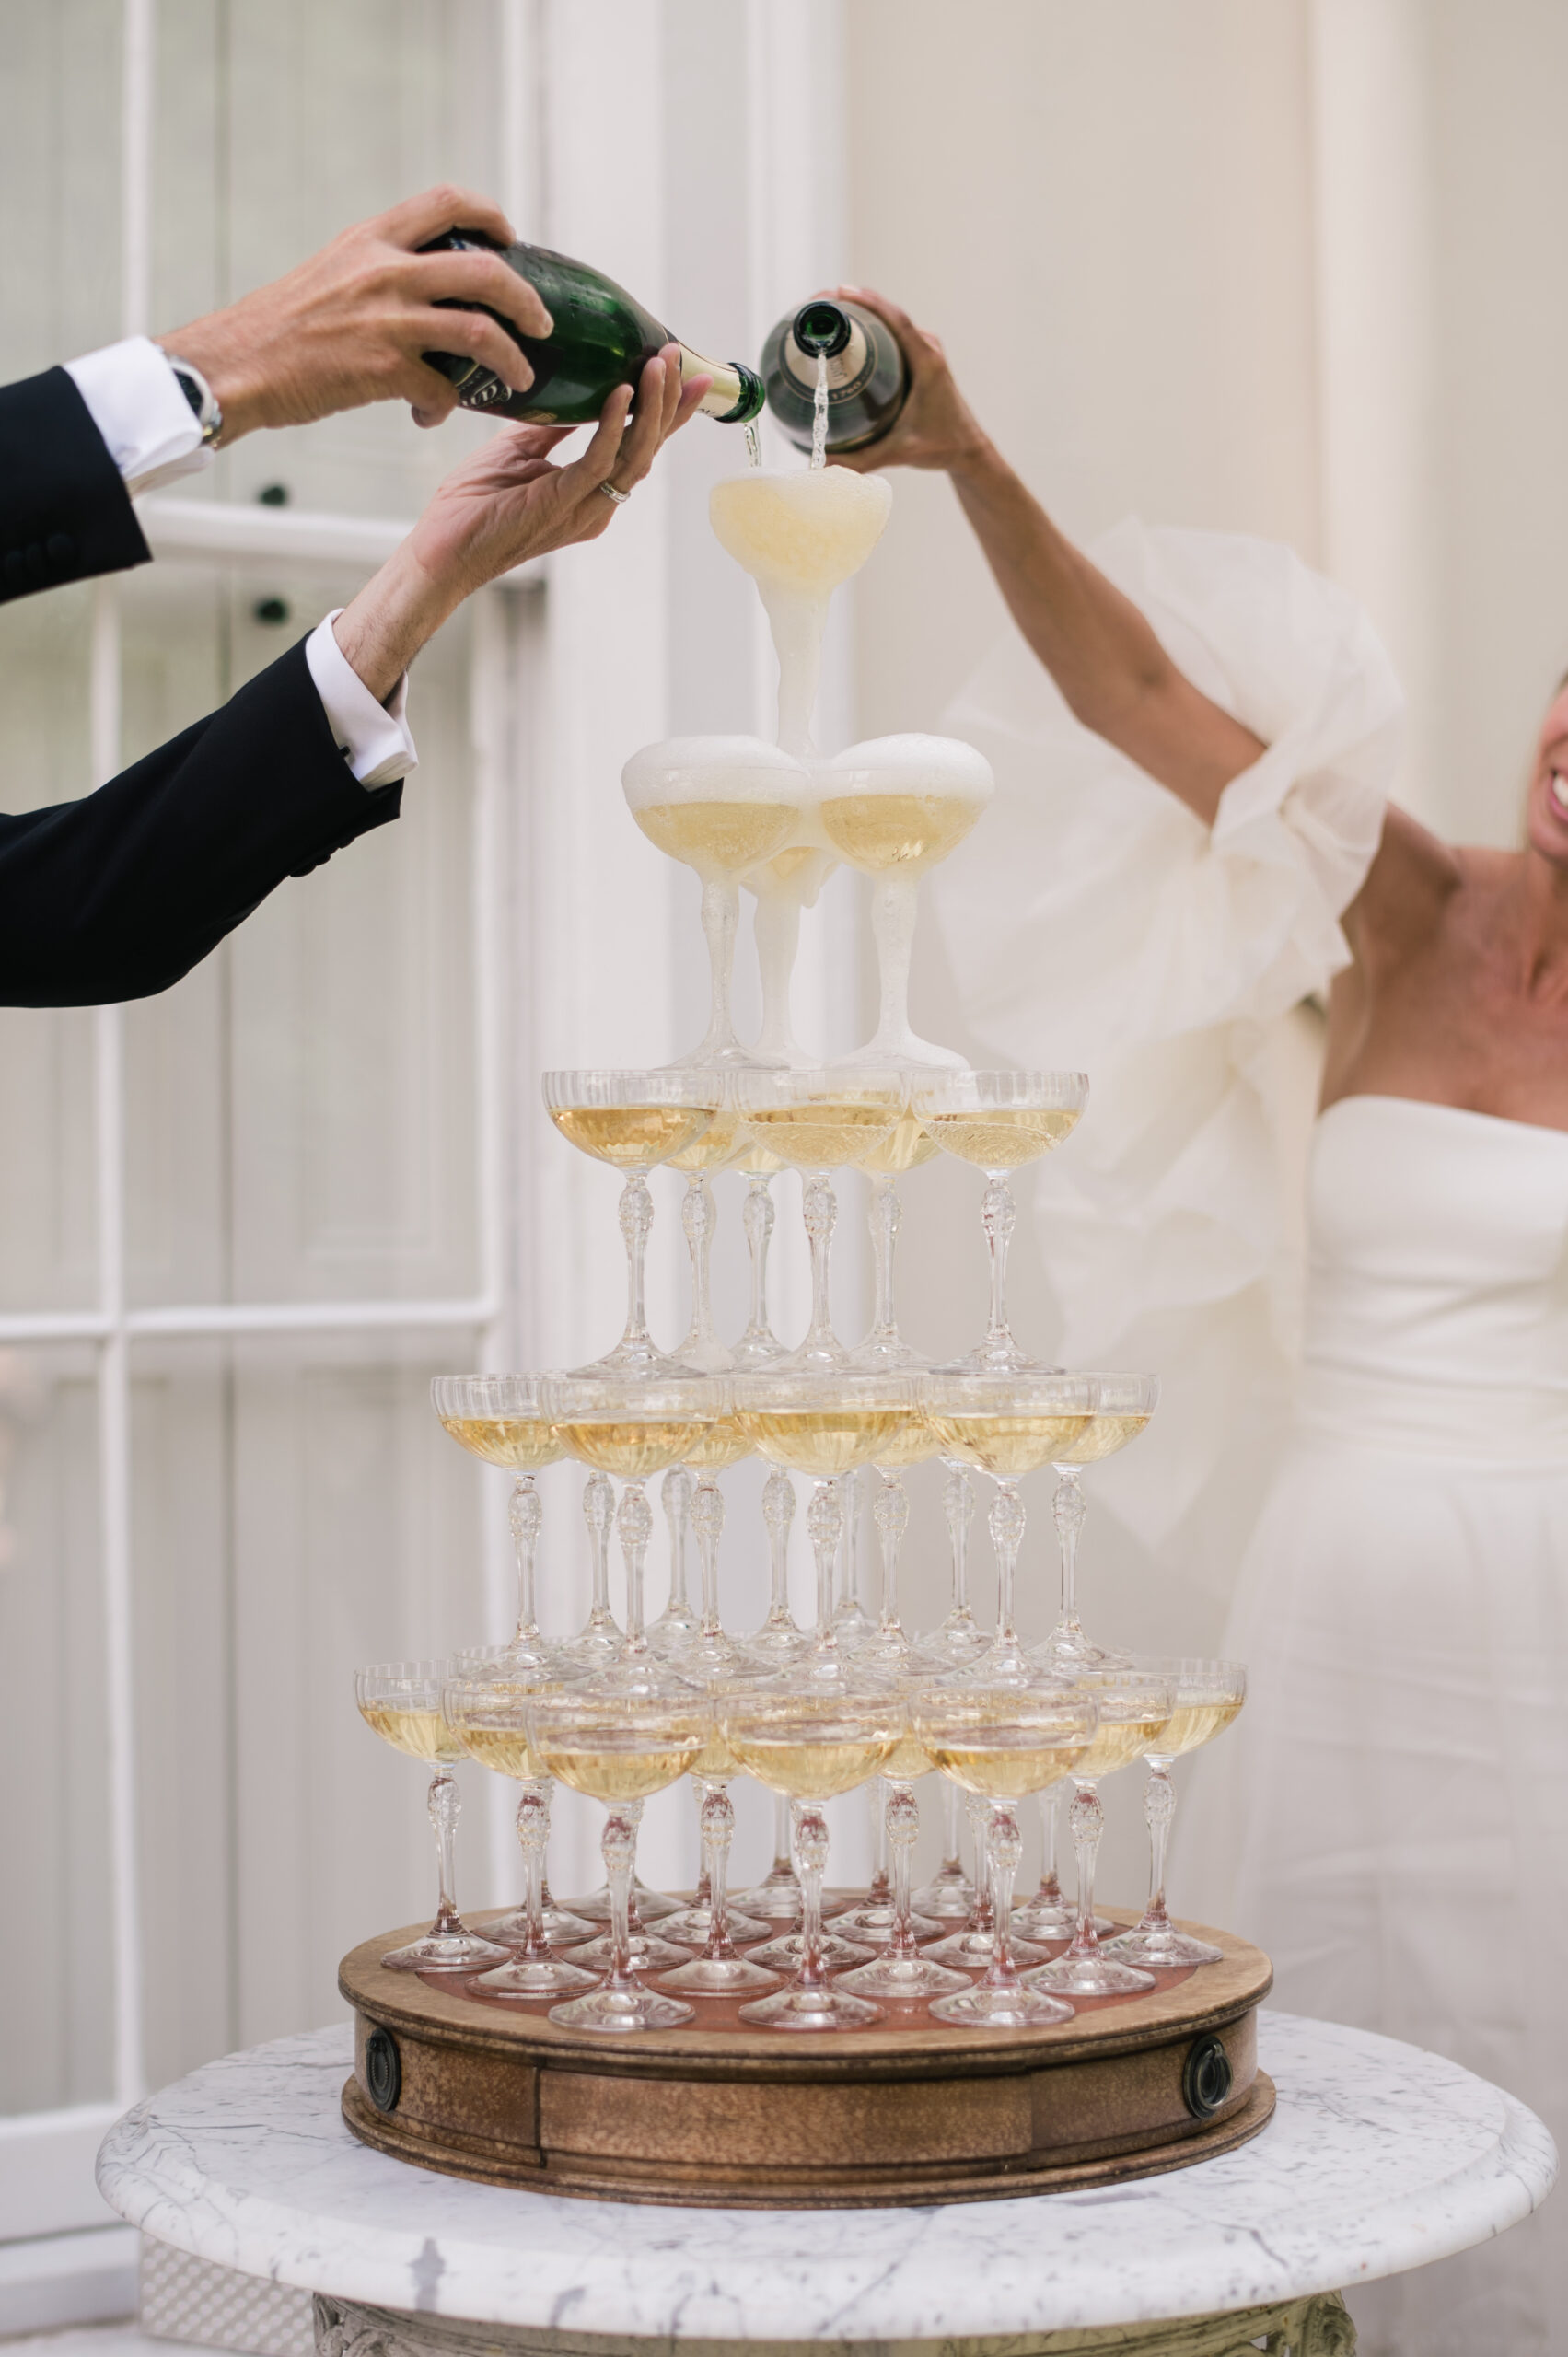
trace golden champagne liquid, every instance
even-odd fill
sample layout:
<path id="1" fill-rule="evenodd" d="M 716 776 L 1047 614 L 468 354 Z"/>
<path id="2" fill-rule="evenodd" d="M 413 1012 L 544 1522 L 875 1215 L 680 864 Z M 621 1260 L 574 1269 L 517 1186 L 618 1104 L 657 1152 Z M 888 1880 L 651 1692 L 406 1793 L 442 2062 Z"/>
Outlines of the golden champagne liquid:
<path id="1" fill-rule="evenodd" d="M 989 1474 L 1005 1479 L 1017 1479 L 1050 1462 L 1060 1460 L 1089 1420 L 1083 1414 L 1047 1415 L 933 1414 L 929 1418 L 943 1454 L 958 1456 Z"/>
<path id="2" fill-rule="evenodd" d="M 889 1471 L 900 1471 L 928 1460 L 936 1454 L 939 1445 L 935 1431 L 917 1413 L 907 1417 L 903 1429 L 878 1453 L 875 1461 L 881 1468 Z"/>
<path id="3" fill-rule="evenodd" d="M 600 1472 L 626 1480 L 640 1480 L 681 1462 L 688 1461 L 708 1427 L 705 1422 L 691 1419 L 602 1420 L 563 1422 L 556 1428 L 570 1456 Z"/>
<path id="4" fill-rule="evenodd" d="M 722 547 L 752 576 L 810 599 L 824 600 L 865 562 L 884 528 L 892 500 L 885 480 L 840 468 L 781 472 L 755 470 L 714 483 L 710 493 L 710 521 Z"/>
<path id="5" fill-rule="evenodd" d="M 747 1128 L 783 1161 L 806 1171 L 829 1170 L 859 1161 L 894 1130 L 900 1118 L 898 1107 L 881 1101 L 843 1097 L 812 1103 L 747 1110 Z"/>
<path id="6" fill-rule="evenodd" d="M 1240 1699 L 1227 1697 L 1217 1700 L 1179 1703 L 1167 1723 L 1161 1729 L 1152 1747 L 1161 1758 L 1179 1756 L 1214 1738 L 1233 1723 L 1243 1705 Z"/>
<path id="7" fill-rule="evenodd" d="M 936 1763 L 922 1745 L 912 1735 L 906 1734 L 899 1738 L 878 1772 L 886 1777 L 899 1782 L 912 1782 L 931 1772 Z"/>
<path id="8" fill-rule="evenodd" d="M 830 1479 L 879 1457 L 898 1440 L 911 1413 L 905 1410 L 805 1410 L 776 1411 L 743 1411 L 739 1419 L 758 1451 L 772 1462 L 819 1479 Z"/>
<path id="9" fill-rule="evenodd" d="M 535 1472 L 561 1459 L 566 1454 L 552 1425 L 539 1418 L 488 1416 L 442 1418 L 445 1429 L 466 1449 L 493 1464 L 521 1471 Z"/>
<path id="10" fill-rule="evenodd" d="M 816 1741 L 797 1729 L 770 1733 L 730 1728 L 730 1744 L 743 1769 L 772 1790 L 800 1800 L 823 1801 L 854 1789 L 880 1770 L 894 1747 L 887 1735 L 854 1741 L 834 1740 Z"/>
<path id="11" fill-rule="evenodd" d="M 714 1119 L 710 1109 L 675 1106 L 630 1105 L 620 1107 L 551 1108 L 551 1117 L 560 1132 L 577 1148 L 627 1172 L 656 1166 L 694 1141 Z"/>
<path id="12" fill-rule="evenodd" d="M 1097 1780 L 1125 1767 L 1151 1749 L 1163 1750 L 1163 1733 L 1167 1717 L 1156 1713 L 1115 1722 L 1102 1717 L 1087 1749 L 1073 1763 L 1073 1774 L 1082 1780 Z"/>
<path id="13" fill-rule="evenodd" d="M 811 845 L 800 845 L 787 847 L 769 862 L 770 874 L 781 884 L 787 883 L 813 855 Z"/>
<path id="14" fill-rule="evenodd" d="M 901 1176 L 933 1159 L 941 1149 L 912 1112 L 906 1111 L 891 1133 L 860 1158 L 855 1167 L 872 1175 Z"/>
<path id="15" fill-rule="evenodd" d="M 738 1114 L 721 1110 L 713 1116 L 708 1127 L 697 1138 L 667 1159 L 667 1166 L 687 1176 L 714 1172 L 728 1166 L 741 1152 L 748 1137 Z"/>
<path id="16" fill-rule="evenodd" d="M 683 1460 L 687 1465 L 701 1471 L 718 1472 L 741 1461 L 753 1453 L 753 1440 L 738 1415 L 720 1418 L 705 1427 Z"/>
<path id="17" fill-rule="evenodd" d="M 754 1138 L 734 1159 L 727 1167 L 749 1175 L 772 1175 L 783 1167 L 780 1157 Z M 744 1133 L 749 1138 L 750 1133 L 749 1128 Z"/>
<path id="18" fill-rule="evenodd" d="M 602 1731 L 581 1742 L 565 1734 L 547 1736 L 538 1747 L 546 1772 L 588 1796 L 613 1805 L 645 1798 L 665 1788 L 685 1773 L 702 1748 L 702 1736 L 694 1731 L 673 1735 L 662 1740 L 656 1736 L 643 1736 L 624 1748 L 606 1743 Z"/>
<path id="19" fill-rule="evenodd" d="M 861 870 L 876 874 L 896 866 L 917 871 L 946 858 L 973 828 L 984 805 L 964 795 L 882 793 L 852 795 L 825 801 L 820 806 L 821 822 L 830 841 L 847 861 Z"/>
<path id="20" fill-rule="evenodd" d="M 739 874 L 773 856 L 797 824 L 799 813 L 789 804 L 742 799 L 679 802 L 640 807 L 633 812 L 638 826 L 660 850 L 699 870 Z"/>
<path id="21" fill-rule="evenodd" d="M 931 1751 L 936 1767 L 971 1794 L 990 1798 L 1016 1800 L 1048 1788 L 1071 1771 L 1082 1768 L 1082 1741 L 1051 1742 L 1023 1734 L 1016 1743 L 989 1742 L 978 1732 L 951 1744 L 935 1743 Z"/>
<path id="22" fill-rule="evenodd" d="M 388 1701 L 361 1703 L 362 1716 L 377 1734 L 402 1753 L 431 1764 L 453 1762 L 463 1758 L 463 1747 L 438 1710 L 426 1706 Z"/>
<path id="23" fill-rule="evenodd" d="M 739 1764 L 722 1735 L 715 1728 L 711 1731 L 701 1751 L 688 1764 L 688 1773 L 716 1782 L 729 1780 L 740 1772 Z"/>
<path id="24" fill-rule="evenodd" d="M 1001 1108 L 932 1113 L 922 1117 L 925 1128 L 943 1150 L 988 1171 L 1012 1170 L 1038 1158 L 1068 1136 L 1080 1117 L 1077 1109 L 1062 1109 Z"/>
<path id="25" fill-rule="evenodd" d="M 1141 1434 L 1149 1420 L 1146 1415 L 1095 1414 L 1073 1444 L 1055 1461 L 1061 1464 L 1085 1466 L 1098 1462 L 1123 1447 Z"/>
<path id="26" fill-rule="evenodd" d="M 528 1744 L 524 1727 L 517 1724 L 487 1724 L 469 1722 L 461 1724 L 461 1742 L 468 1755 L 495 1772 L 518 1780 L 541 1778 L 547 1771 Z"/>

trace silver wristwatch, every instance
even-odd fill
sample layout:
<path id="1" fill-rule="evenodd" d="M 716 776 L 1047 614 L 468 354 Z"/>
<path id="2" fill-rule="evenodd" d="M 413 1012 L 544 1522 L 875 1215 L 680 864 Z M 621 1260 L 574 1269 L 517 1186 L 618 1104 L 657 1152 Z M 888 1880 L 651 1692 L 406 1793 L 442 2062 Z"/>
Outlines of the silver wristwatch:
<path id="1" fill-rule="evenodd" d="M 194 366 L 172 354 L 165 354 L 201 428 L 201 438 L 203 447 L 216 445 L 223 432 L 223 413 L 217 399 L 204 377 Z"/>

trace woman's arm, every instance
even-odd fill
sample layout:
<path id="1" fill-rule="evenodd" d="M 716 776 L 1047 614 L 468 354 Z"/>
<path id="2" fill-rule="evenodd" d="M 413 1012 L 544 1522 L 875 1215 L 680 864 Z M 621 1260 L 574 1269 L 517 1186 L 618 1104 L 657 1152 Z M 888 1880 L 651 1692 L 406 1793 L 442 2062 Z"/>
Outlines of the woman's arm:
<path id="1" fill-rule="evenodd" d="M 835 461 L 864 470 L 898 464 L 947 471 L 1021 633 L 1055 680 L 1074 715 L 1179 797 L 1204 823 L 1213 823 L 1225 786 L 1264 751 L 1263 742 L 1200 691 L 1169 659 L 1143 614 L 1059 530 L 979 426 L 958 389 L 940 343 L 884 297 L 869 290 L 843 285 L 835 291 L 883 317 L 899 338 L 912 374 L 909 400 L 891 434 L 870 447 Z"/>

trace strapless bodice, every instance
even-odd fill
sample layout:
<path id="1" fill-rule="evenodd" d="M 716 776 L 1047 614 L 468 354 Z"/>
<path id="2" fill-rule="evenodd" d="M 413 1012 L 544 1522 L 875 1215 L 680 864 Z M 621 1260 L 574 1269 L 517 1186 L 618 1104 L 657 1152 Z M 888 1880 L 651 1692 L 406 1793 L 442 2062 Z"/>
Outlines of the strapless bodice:
<path id="1" fill-rule="evenodd" d="M 1302 1393 L 1303 1420 L 1345 1437 L 1433 1453 L 1509 1459 L 1568 1456 L 1568 1133 L 1422 1101 L 1357 1095 L 1333 1104 L 1316 1123 L 1308 1179 L 1308 1275 Z"/>

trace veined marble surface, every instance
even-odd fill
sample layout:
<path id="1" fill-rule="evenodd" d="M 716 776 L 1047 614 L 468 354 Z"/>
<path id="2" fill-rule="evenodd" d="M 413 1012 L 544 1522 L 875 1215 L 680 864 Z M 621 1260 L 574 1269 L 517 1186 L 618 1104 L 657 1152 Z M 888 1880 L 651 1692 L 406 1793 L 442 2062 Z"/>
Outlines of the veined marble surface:
<path id="1" fill-rule="evenodd" d="M 1491 2237 L 1529 2214 L 1552 2186 L 1557 2157 L 1547 2130 L 1524 2106 L 1461 2068 L 1411 2047 L 1343 2027 L 1267 2012 L 1260 2016 L 1260 2060 L 1278 2085 L 1277 2114 L 1260 2137 L 1238 2151 L 1163 2177 L 1098 2190 L 907 2209 L 760 2212 L 622 2205 L 477 2185 L 416 2168 L 359 2145 L 342 2122 L 338 2098 L 353 2056 L 348 2026 L 276 2041 L 210 2064 L 135 2107 L 110 2131 L 98 2162 L 100 2189 L 123 2218 L 185 2251 L 236 2269 L 382 2307 L 572 2332 L 700 2339 L 891 2340 L 1043 2331 L 1231 2310 L 1336 2289 L 1415 2267 Z"/>

